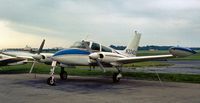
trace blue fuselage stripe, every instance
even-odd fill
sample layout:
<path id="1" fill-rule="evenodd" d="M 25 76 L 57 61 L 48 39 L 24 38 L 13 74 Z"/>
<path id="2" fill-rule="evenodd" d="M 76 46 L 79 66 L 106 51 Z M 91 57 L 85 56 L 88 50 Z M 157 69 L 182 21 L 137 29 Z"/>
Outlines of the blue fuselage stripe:
<path id="1" fill-rule="evenodd" d="M 77 49 L 64 49 L 66 50 L 62 50 L 57 52 L 52 56 L 68 55 L 72 55 L 76 54 L 81 55 L 88 55 L 91 53 L 89 51 Z"/>

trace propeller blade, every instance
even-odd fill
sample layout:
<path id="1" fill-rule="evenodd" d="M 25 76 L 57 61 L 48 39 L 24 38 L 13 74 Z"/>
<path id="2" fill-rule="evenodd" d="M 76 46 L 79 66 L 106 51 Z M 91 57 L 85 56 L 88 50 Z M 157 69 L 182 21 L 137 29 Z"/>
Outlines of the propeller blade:
<path id="1" fill-rule="evenodd" d="M 29 72 L 31 74 L 36 62 L 35 59 L 34 61 Z"/>
<path id="2" fill-rule="evenodd" d="M 100 59 L 96 59 L 97 63 L 103 71 L 104 73 L 105 71 L 105 69 L 99 60 Z"/>
<path id="3" fill-rule="evenodd" d="M 41 53 L 45 43 L 45 38 L 42 42 L 38 51 L 38 55 L 39 54 Z"/>
<path id="4" fill-rule="evenodd" d="M 92 51 L 88 44 L 87 45 L 87 41 L 86 43 L 84 40 L 82 41 L 87 50 L 91 53 L 92 53 Z M 97 63 L 103 71 L 104 73 L 105 71 L 105 69 L 101 63 L 99 59 L 95 59 Z"/>

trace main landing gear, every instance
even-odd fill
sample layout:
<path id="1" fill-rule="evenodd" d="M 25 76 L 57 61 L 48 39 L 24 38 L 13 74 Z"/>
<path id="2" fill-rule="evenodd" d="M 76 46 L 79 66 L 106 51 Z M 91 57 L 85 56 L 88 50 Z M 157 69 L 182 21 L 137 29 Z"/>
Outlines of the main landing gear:
<path id="1" fill-rule="evenodd" d="M 114 83 L 115 83 L 119 82 L 122 77 L 121 71 L 122 70 L 118 67 L 115 68 L 119 71 L 113 74 L 113 78 L 112 78 Z"/>
<path id="2" fill-rule="evenodd" d="M 67 73 L 64 69 L 64 67 L 61 67 L 60 78 L 62 80 L 67 80 L 68 74 Z"/>

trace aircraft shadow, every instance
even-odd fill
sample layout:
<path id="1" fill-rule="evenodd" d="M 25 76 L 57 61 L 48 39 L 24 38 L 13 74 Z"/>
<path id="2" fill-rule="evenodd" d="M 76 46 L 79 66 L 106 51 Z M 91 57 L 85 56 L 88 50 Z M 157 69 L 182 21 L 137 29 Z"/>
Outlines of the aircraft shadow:
<path id="1" fill-rule="evenodd" d="M 50 86 L 46 84 L 46 80 L 42 79 L 35 79 L 16 82 L 14 83 L 17 84 L 24 85 L 32 88 L 43 89 L 57 90 L 61 91 L 72 92 L 78 92 L 84 94 L 89 93 L 104 92 L 106 91 L 111 92 L 120 92 L 122 89 L 136 91 L 140 88 L 144 88 L 142 87 L 149 88 L 156 88 L 160 89 L 170 87 L 178 87 L 175 85 L 170 84 L 166 83 L 163 83 L 162 86 L 159 82 L 155 81 L 138 80 L 130 79 L 122 79 L 121 82 L 117 83 L 113 83 L 112 80 L 113 79 L 104 78 L 100 77 L 102 78 L 83 78 L 79 77 L 77 78 L 70 78 L 67 80 L 63 80 L 57 79 L 56 82 L 56 86 Z"/>

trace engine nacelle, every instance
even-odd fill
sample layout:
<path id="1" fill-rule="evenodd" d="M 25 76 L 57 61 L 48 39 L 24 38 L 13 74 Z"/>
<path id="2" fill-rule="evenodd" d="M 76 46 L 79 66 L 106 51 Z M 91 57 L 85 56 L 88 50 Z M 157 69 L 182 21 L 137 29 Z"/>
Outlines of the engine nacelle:
<path id="1" fill-rule="evenodd" d="M 177 47 L 173 47 L 169 49 L 169 51 L 173 56 L 178 57 L 186 57 L 197 53 L 197 52 L 189 48 Z"/>
<path id="2" fill-rule="evenodd" d="M 35 60 L 39 60 L 43 58 L 43 56 L 39 54 L 36 54 L 32 56 Z"/>
<path id="3" fill-rule="evenodd" d="M 91 58 L 90 62 L 95 62 L 96 59 L 98 59 L 102 62 L 108 63 L 115 62 L 118 58 L 122 58 L 123 56 L 116 53 L 104 52 L 97 52 L 95 53 L 91 53 L 89 56 L 90 60 Z"/>
<path id="4" fill-rule="evenodd" d="M 40 62 L 47 64 L 51 64 L 52 62 L 51 55 L 45 55 L 41 54 L 37 54 L 33 56 L 34 59 Z"/>
<path id="5" fill-rule="evenodd" d="M 91 53 L 89 56 L 90 59 L 95 59 L 93 60 L 97 59 L 101 59 L 105 57 L 104 56 L 103 54 L 99 52 L 100 53 Z"/>

